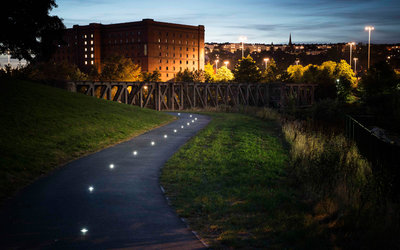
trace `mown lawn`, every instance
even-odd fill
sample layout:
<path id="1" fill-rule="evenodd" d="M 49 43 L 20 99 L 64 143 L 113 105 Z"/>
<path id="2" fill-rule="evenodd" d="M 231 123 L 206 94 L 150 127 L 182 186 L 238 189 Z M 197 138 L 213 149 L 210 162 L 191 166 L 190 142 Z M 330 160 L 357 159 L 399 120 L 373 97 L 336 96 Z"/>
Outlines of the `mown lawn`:
<path id="1" fill-rule="evenodd" d="M 1 88 L 0 95 L 0 202 L 43 174 L 47 173 L 61 164 L 81 156 L 135 136 L 155 127 L 173 120 L 173 116 L 151 110 L 136 107 L 77 94 L 31 82 L 12 80 L 6 81 L 2 80 L 0 84 Z"/>
<path id="2" fill-rule="evenodd" d="M 318 232 L 318 227 L 309 213 L 310 207 L 300 200 L 296 187 L 290 179 L 289 158 L 288 149 L 284 146 L 279 125 L 272 121 L 263 121 L 259 119 L 241 114 L 223 113 L 208 114 L 214 118 L 211 122 L 199 135 L 194 138 L 169 160 L 162 171 L 161 182 L 165 189 L 167 195 L 180 216 L 186 219 L 193 230 L 197 231 L 201 237 L 207 241 L 212 248 L 314 248 L 327 247 L 330 243 Z"/>

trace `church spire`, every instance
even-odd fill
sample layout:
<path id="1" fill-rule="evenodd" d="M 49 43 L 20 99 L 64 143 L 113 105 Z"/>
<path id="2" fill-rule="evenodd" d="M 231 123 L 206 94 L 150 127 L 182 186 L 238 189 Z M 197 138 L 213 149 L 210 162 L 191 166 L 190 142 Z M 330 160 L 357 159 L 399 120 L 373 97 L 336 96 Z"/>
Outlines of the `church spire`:
<path id="1" fill-rule="evenodd" d="M 289 40 L 289 44 L 287 45 L 292 46 L 292 43 L 291 34 L 290 32 Z"/>

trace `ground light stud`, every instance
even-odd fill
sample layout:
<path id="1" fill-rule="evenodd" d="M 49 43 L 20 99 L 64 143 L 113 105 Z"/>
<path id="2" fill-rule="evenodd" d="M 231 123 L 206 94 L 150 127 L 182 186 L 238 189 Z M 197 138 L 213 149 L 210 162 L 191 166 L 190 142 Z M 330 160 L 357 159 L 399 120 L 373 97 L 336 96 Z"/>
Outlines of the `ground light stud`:
<path id="1" fill-rule="evenodd" d="M 154 146 L 155 144 L 155 142 L 153 141 L 151 141 L 151 146 Z"/>
<path id="2" fill-rule="evenodd" d="M 182 124 L 181 128 L 183 129 L 184 127 Z"/>
<path id="3" fill-rule="evenodd" d="M 137 156 L 135 155 L 137 155 L 137 151 L 133 151 L 133 155 Z"/>
<path id="4" fill-rule="evenodd" d="M 110 164 L 109 167 L 110 169 L 114 169 L 114 164 Z"/>
<path id="5" fill-rule="evenodd" d="M 174 129 L 174 133 L 177 133 L 177 129 Z"/>
<path id="6" fill-rule="evenodd" d="M 94 191 L 94 187 L 93 186 L 89 186 L 88 191 L 89 189 L 90 194 L 91 193 Z"/>
<path id="7" fill-rule="evenodd" d="M 80 230 L 83 235 L 85 235 L 88 231 L 88 229 L 87 228 L 83 228 Z"/>
<path id="8" fill-rule="evenodd" d="M 165 138 L 169 137 L 165 134 L 164 137 Z"/>

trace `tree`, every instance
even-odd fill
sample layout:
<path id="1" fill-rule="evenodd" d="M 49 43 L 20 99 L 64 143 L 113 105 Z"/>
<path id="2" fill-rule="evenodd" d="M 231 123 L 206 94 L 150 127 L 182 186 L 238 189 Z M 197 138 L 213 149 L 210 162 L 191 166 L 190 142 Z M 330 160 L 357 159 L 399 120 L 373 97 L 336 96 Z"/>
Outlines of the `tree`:
<path id="1" fill-rule="evenodd" d="M 250 55 L 249 55 L 245 58 L 243 58 L 238 61 L 238 64 L 235 65 L 234 74 L 236 81 L 241 82 L 259 82 L 261 78 L 261 72 L 256 63 Z"/>
<path id="2" fill-rule="evenodd" d="M 287 72 L 290 76 L 290 79 L 295 82 L 301 82 L 302 80 L 303 74 L 305 69 L 304 68 L 302 65 L 291 65 L 287 68 Z"/>
<path id="3" fill-rule="evenodd" d="M 400 85 L 400 81 L 396 73 L 385 61 L 372 65 L 365 75 L 362 77 L 361 84 L 362 90 L 364 97 L 369 98 L 375 95 L 384 94 L 388 94 L 392 93 L 396 91 Z"/>
<path id="4" fill-rule="evenodd" d="M 218 69 L 216 74 L 215 77 L 215 81 L 218 82 L 226 82 L 230 81 L 234 79 L 234 75 L 233 74 L 226 66 L 223 66 Z"/>
<path id="5" fill-rule="evenodd" d="M 310 64 L 305 67 L 304 68 L 303 75 L 301 79 L 302 82 L 305 83 L 317 84 L 318 83 L 317 81 L 319 73 L 319 70 L 317 65 L 314 65 Z"/>
<path id="6" fill-rule="evenodd" d="M 213 65 L 209 63 L 208 62 L 205 66 L 205 71 L 204 69 L 205 77 L 205 82 L 214 82 L 215 78 L 215 75 Z"/>
<path id="7" fill-rule="evenodd" d="M 141 75 L 141 80 L 145 82 L 158 82 L 162 79 L 160 78 L 161 74 L 160 73 L 157 69 L 152 72 L 142 72 Z"/>
<path id="8" fill-rule="evenodd" d="M 34 80 L 43 80 L 50 81 L 54 80 L 59 81 L 78 81 L 87 80 L 88 76 L 79 70 L 77 66 L 73 64 L 69 64 L 65 62 L 61 63 L 47 63 L 42 62 L 38 63 L 30 64 L 27 69 L 28 73 L 28 77 Z"/>
<path id="9" fill-rule="evenodd" d="M 268 62 L 266 70 L 262 73 L 262 82 L 268 83 L 275 82 L 278 78 L 278 68 L 274 59 L 270 58 L 272 59 Z"/>
<path id="10" fill-rule="evenodd" d="M 193 76 L 192 72 L 191 72 L 187 69 L 186 68 L 183 72 L 181 71 L 178 72 L 176 76 L 176 81 L 181 82 L 193 82 Z"/>
<path id="11" fill-rule="evenodd" d="M 0 53 L 3 54 L 9 51 L 13 58 L 24 59 L 31 61 L 35 59 L 37 61 L 49 59 L 55 50 L 57 45 L 62 41 L 62 32 L 65 27 L 61 19 L 56 16 L 49 16 L 49 12 L 57 6 L 54 0 L 43 0 L 39 1 L 29 0 L 15 0 L 13 1 L 8 1 L 2 5 L 2 12 L 6 14 L 0 16 Z"/>
<path id="12" fill-rule="evenodd" d="M 204 82 L 205 80 L 205 72 L 202 70 L 197 70 L 193 72 L 192 71 L 193 81 L 194 82 Z"/>
<path id="13" fill-rule="evenodd" d="M 139 65 L 133 63 L 131 59 L 120 56 L 114 56 L 105 60 L 102 66 L 101 80 L 126 81 L 139 81 L 141 74 L 141 69 Z"/>

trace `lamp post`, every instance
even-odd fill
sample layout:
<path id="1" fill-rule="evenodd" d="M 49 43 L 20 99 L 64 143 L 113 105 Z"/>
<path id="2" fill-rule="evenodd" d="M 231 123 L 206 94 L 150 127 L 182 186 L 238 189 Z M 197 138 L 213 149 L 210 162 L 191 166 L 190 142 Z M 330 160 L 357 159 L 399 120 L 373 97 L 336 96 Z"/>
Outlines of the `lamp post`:
<path id="1" fill-rule="evenodd" d="M 364 30 L 369 32 L 368 48 L 368 70 L 370 67 L 370 45 L 371 35 L 371 31 L 375 29 L 374 28 L 373 26 L 367 26 L 364 28 L 366 29 Z"/>
<path id="2" fill-rule="evenodd" d="M 347 44 L 350 46 L 350 54 L 349 63 L 351 67 L 352 64 L 352 46 L 355 45 L 355 42 L 351 42 Z"/>
<path id="3" fill-rule="evenodd" d="M 358 58 L 354 58 L 354 72 L 356 76 L 357 74 L 357 67 L 356 69 L 357 65 L 357 62 Z"/>
<path id="4" fill-rule="evenodd" d="M 224 61 L 225 66 L 228 67 L 229 61 Z"/>
<path id="5" fill-rule="evenodd" d="M 8 61 L 8 66 L 10 66 L 10 58 L 11 54 L 10 56 L 10 51 L 7 51 Z"/>
<path id="6" fill-rule="evenodd" d="M 266 71 L 267 69 L 269 58 L 264 58 L 265 66 Z"/>
<path id="7" fill-rule="evenodd" d="M 239 41 L 241 41 L 242 45 L 242 59 L 244 56 L 244 42 L 247 41 L 247 37 L 245 36 L 241 36 L 239 37 Z"/>
<path id="8" fill-rule="evenodd" d="M 216 72 L 218 68 L 218 64 L 219 60 L 217 60 L 219 59 L 215 60 L 216 70 Z"/>

